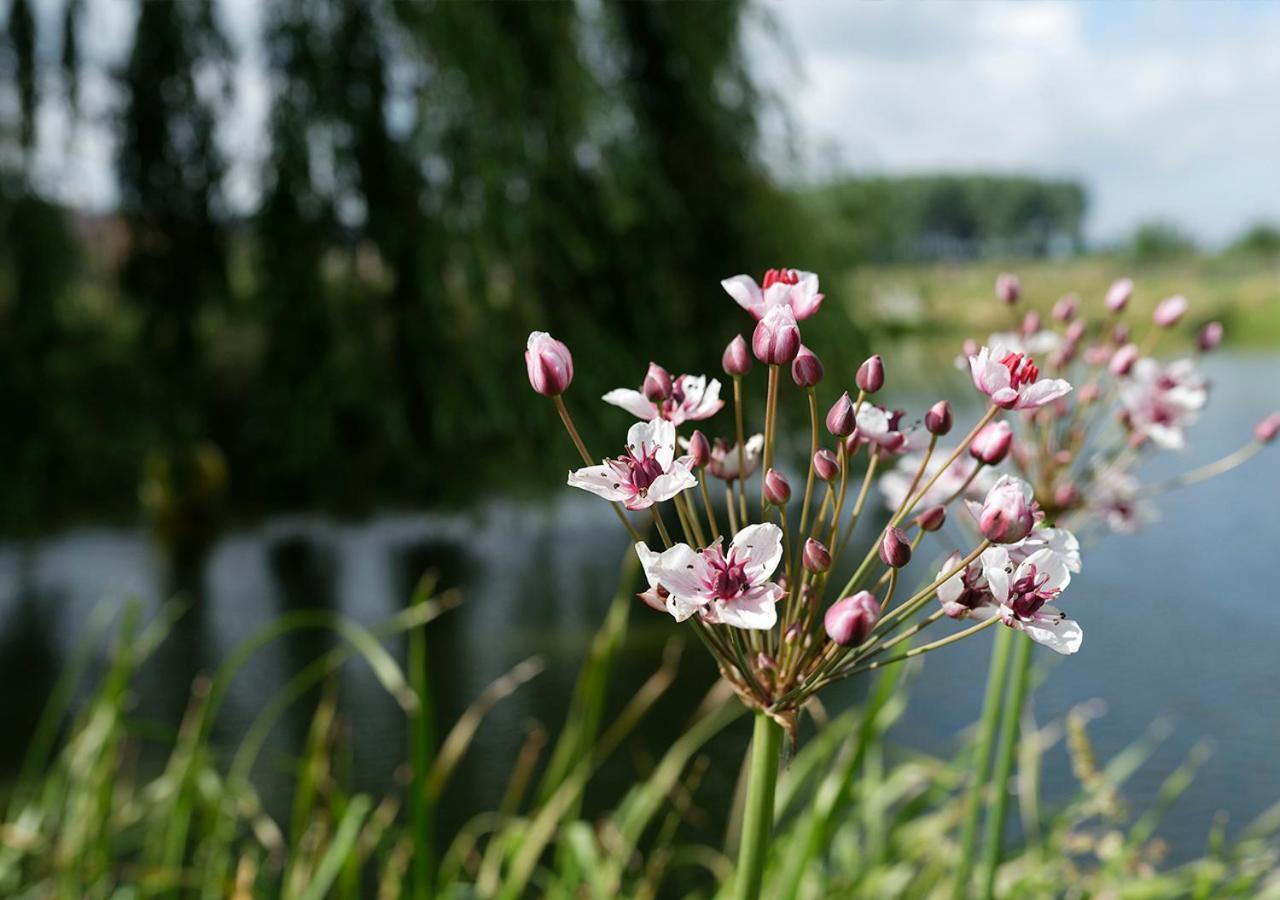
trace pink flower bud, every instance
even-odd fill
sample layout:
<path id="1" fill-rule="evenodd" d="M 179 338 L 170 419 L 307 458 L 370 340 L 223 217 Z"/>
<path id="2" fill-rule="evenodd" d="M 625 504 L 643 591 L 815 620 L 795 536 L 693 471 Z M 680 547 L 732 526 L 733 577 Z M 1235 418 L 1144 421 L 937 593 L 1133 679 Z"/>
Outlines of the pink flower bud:
<path id="1" fill-rule="evenodd" d="M 969 452 L 972 457 L 987 465 L 995 465 L 1001 462 L 1007 455 L 1011 446 L 1013 437 L 1011 425 L 1004 421 L 997 421 L 988 424 L 981 429 L 970 444 Z"/>
<path id="2" fill-rule="evenodd" d="M 939 530 L 945 522 L 946 516 L 945 506 L 937 505 L 927 509 L 916 517 L 916 523 L 923 531 L 930 532 L 934 532 Z"/>
<path id="3" fill-rule="evenodd" d="M 854 407 L 848 392 L 844 392 L 831 407 L 826 417 L 826 426 L 832 435 L 838 437 L 846 437 L 852 433 L 856 426 L 856 419 L 854 413 Z"/>
<path id="4" fill-rule="evenodd" d="M 1139 356 L 1139 347 L 1133 343 L 1128 343 L 1116 350 L 1109 361 L 1109 369 L 1112 374 L 1118 377 L 1126 376 L 1131 371 Z"/>
<path id="5" fill-rule="evenodd" d="M 668 371 L 658 364 L 651 362 L 642 384 L 642 392 L 647 399 L 654 403 L 660 403 L 670 398 L 673 390 L 671 377 Z"/>
<path id="6" fill-rule="evenodd" d="M 1098 385 L 1094 383 L 1090 383 L 1083 386 L 1078 393 L 1079 402 L 1084 405 L 1088 405 L 1094 402 L 1098 399 L 1100 393 L 1100 389 Z"/>
<path id="7" fill-rule="evenodd" d="M 793 622 L 786 630 L 783 637 L 784 642 L 789 644 L 793 643 L 798 639 L 802 632 L 802 628 L 799 622 Z"/>
<path id="8" fill-rule="evenodd" d="M 902 529 L 895 527 L 890 527 L 885 530 L 880 541 L 878 551 L 881 561 L 892 568 L 898 569 L 907 565 L 910 561 L 912 554 L 912 550 L 908 536 Z"/>
<path id="9" fill-rule="evenodd" d="M 532 332 L 528 337 L 525 355 L 528 377 L 531 385 L 536 392 L 545 396 L 557 396 L 566 391 L 573 379 L 573 363 L 572 356 L 566 345 L 545 332 Z"/>
<path id="10" fill-rule="evenodd" d="M 1014 305 L 1020 297 L 1020 281 L 1016 275 L 1009 273 L 1000 273 L 996 278 L 995 290 L 997 298 L 1007 305 Z"/>
<path id="11" fill-rule="evenodd" d="M 1054 502 L 1061 509 L 1066 510 L 1077 506 L 1080 500 L 1080 496 L 1079 492 L 1073 483 L 1068 482 L 1057 487 L 1054 494 Z"/>
<path id="12" fill-rule="evenodd" d="M 1198 345 L 1201 352 L 1210 352 L 1222 342 L 1224 330 L 1221 323 L 1216 320 L 1205 325 L 1198 334 Z"/>
<path id="13" fill-rule="evenodd" d="M 1077 343 L 1083 338 L 1088 326 L 1087 320 L 1083 319 L 1075 319 L 1069 324 L 1064 333 L 1064 336 L 1067 342 L 1073 344 Z"/>
<path id="14" fill-rule="evenodd" d="M 868 394 L 873 394 L 880 390 L 885 383 L 883 361 L 879 355 L 873 355 L 862 363 L 856 373 L 855 382 L 859 389 Z"/>
<path id="15" fill-rule="evenodd" d="M 1118 313 L 1124 310 L 1133 295 L 1134 283 L 1130 278 L 1123 278 L 1114 282 L 1110 287 L 1105 298 L 1105 306 L 1111 313 Z"/>
<path id="16" fill-rule="evenodd" d="M 947 401 L 942 400 L 935 403 L 926 413 L 924 419 L 925 427 L 932 435 L 943 436 L 950 432 L 953 426 L 953 417 L 950 405 Z"/>
<path id="17" fill-rule="evenodd" d="M 1057 301 L 1052 310 L 1053 319 L 1063 323 L 1067 323 L 1074 319 L 1078 312 L 1080 304 L 1080 299 L 1077 294 L 1072 293 L 1064 296 Z"/>
<path id="18" fill-rule="evenodd" d="M 1111 332 L 1111 342 L 1118 345 L 1129 342 L 1130 332 L 1128 324 L 1123 322 L 1116 323 Z"/>
<path id="19" fill-rule="evenodd" d="M 808 388 L 816 385 L 823 379 L 824 371 L 821 361 L 811 350 L 802 344 L 792 364 L 792 376 L 795 383 L 802 388 Z"/>
<path id="20" fill-rule="evenodd" d="M 753 364 L 745 339 L 739 333 L 726 347 L 722 356 L 722 368 L 729 376 L 743 376 L 749 372 Z"/>
<path id="21" fill-rule="evenodd" d="M 695 467 L 701 468 L 707 465 L 711 458 L 711 445 L 704 433 L 700 430 L 695 430 L 690 437 L 687 449 Z"/>
<path id="22" fill-rule="evenodd" d="M 969 358 L 976 356 L 980 351 L 980 346 L 974 339 L 967 339 L 963 342 L 962 349 L 962 353 L 964 357 Z"/>
<path id="23" fill-rule="evenodd" d="M 1175 295 L 1160 302 L 1153 312 L 1153 321 L 1158 327 L 1169 328 L 1176 324 L 1185 314 L 1189 305 L 1185 297 L 1181 295 Z"/>
<path id="24" fill-rule="evenodd" d="M 1041 327 L 1041 319 L 1039 313 L 1034 310 L 1029 310 L 1024 317 L 1022 325 L 1022 331 L 1025 336 L 1029 336 L 1038 332 Z"/>
<path id="25" fill-rule="evenodd" d="M 1265 417 L 1255 426 L 1254 437 L 1257 442 L 1264 444 L 1273 442 L 1280 431 L 1280 410 Z"/>
<path id="26" fill-rule="evenodd" d="M 813 538 L 808 538 L 804 544 L 802 556 L 805 568 L 814 573 L 826 572 L 831 566 L 831 554 L 823 543 Z"/>
<path id="27" fill-rule="evenodd" d="M 763 672 L 776 670 L 777 665 L 776 661 L 772 656 L 762 651 L 757 653 L 756 664 L 758 670 Z"/>
<path id="28" fill-rule="evenodd" d="M 839 472 L 838 460 L 835 454 L 826 448 L 818 448 L 813 457 L 813 468 L 818 478 L 825 482 L 830 482 Z"/>
<path id="29" fill-rule="evenodd" d="M 864 643 L 880 617 L 881 607 L 874 595 L 867 591 L 862 591 L 840 600 L 828 608 L 824 616 L 824 627 L 829 638 L 839 646 L 856 646 Z"/>
<path id="30" fill-rule="evenodd" d="M 775 506 L 782 506 L 789 502 L 791 495 L 791 488 L 785 477 L 777 469 L 771 468 L 765 473 L 764 484 L 764 495 L 767 502 Z"/>
<path id="31" fill-rule="evenodd" d="M 984 537 L 995 543 L 1015 543 L 1026 537 L 1035 525 L 1035 509 L 1030 487 L 1026 483 L 1008 476 L 1002 476 L 988 493 L 979 515 L 979 528 Z"/>
<path id="32" fill-rule="evenodd" d="M 763 318 L 757 323 L 752 340 L 752 348 L 757 360 L 769 365 L 784 365 L 790 363 L 798 354 L 801 342 L 800 333 L 792 308 L 788 305 L 778 305 L 770 308 Z"/>

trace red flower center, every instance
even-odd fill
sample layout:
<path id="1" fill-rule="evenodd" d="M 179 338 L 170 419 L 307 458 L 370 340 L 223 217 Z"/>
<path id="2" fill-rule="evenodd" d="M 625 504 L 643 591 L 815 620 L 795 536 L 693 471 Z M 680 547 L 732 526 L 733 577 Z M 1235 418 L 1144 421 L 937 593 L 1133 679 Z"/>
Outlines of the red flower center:
<path id="1" fill-rule="evenodd" d="M 1015 391 L 1025 384 L 1032 384 L 1038 379 L 1039 371 L 1032 358 L 1023 354 L 1010 352 L 1001 360 L 1001 364 L 1005 366 L 1010 372 L 1010 385 Z"/>
<path id="2" fill-rule="evenodd" d="M 797 270 L 791 269 L 769 269 L 765 274 L 763 281 L 763 288 L 767 289 L 776 283 L 781 283 L 791 285 L 799 283 L 799 274 Z"/>

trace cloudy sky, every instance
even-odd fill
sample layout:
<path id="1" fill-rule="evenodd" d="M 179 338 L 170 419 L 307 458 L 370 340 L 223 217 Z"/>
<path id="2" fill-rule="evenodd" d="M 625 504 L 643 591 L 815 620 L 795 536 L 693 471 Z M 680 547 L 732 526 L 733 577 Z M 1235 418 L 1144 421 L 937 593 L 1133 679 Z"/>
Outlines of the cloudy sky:
<path id="1" fill-rule="evenodd" d="M 1093 201 L 1087 229 L 1094 239 L 1113 239 L 1147 218 L 1167 218 L 1209 242 L 1224 241 L 1257 219 L 1280 221 L 1280 3 L 1142 3 L 825 2 L 818 0 L 772 0 L 765 6 L 783 40 L 753 36 L 752 52 L 763 77 L 790 108 L 806 172 L 1018 171 L 1079 178 L 1088 186 Z"/>
<path id="2" fill-rule="evenodd" d="M 748 27 L 750 62 L 785 112 L 769 129 L 775 137 L 785 132 L 796 156 L 776 150 L 770 155 L 783 177 L 813 178 L 846 172 L 1021 172 L 1078 178 L 1089 187 L 1092 203 L 1087 229 L 1093 240 L 1111 240 L 1147 219 L 1168 219 L 1209 243 L 1221 243 L 1255 220 L 1280 221 L 1280 3 L 1178 2 L 874 2 L 870 0 L 765 0 Z M 256 38 L 261 10 L 260 0 L 221 0 L 222 18 L 242 54 L 236 77 L 237 109 L 221 136 L 234 162 L 229 187 L 237 206 L 253 204 L 267 97 Z M 113 201 L 110 139 L 92 123 L 69 137 L 63 113 L 51 103 L 41 120 L 43 179 L 70 201 L 103 209 Z M 88 55 L 103 63 L 118 60 L 127 49 L 135 14 L 132 0 L 93 0 L 82 38 Z M 47 34 L 57 35 L 61 0 L 37 3 Z M 86 84 L 88 108 L 107 103 L 109 88 L 102 77 Z"/>

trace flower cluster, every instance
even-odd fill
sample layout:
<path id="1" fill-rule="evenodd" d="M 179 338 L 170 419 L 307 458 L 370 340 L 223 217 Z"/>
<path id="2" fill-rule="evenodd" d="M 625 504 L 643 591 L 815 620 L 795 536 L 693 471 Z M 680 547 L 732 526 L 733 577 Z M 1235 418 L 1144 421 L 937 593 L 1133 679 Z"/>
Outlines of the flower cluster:
<path id="1" fill-rule="evenodd" d="M 702 375 L 672 375 L 653 363 L 637 389 L 619 387 L 602 398 L 640 420 L 630 425 L 621 452 L 599 462 L 586 451 L 561 396 L 572 380 L 572 362 L 565 346 L 543 334 L 531 335 L 526 358 L 533 388 L 552 398 L 585 463 L 567 482 L 612 502 L 630 533 L 648 586 L 639 599 L 695 630 L 743 701 L 793 728 L 800 708 L 822 687 L 841 678 L 940 648 L 991 626 L 1003 625 L 1066 654 L 1080 648 L 1082 629 L 1058 610 L 1062 592 L 1080 566 L 1079 545 L 1032 483 L 993 468 L 1022 451 L 1009 418 L 1059 418 L 1072 386 L 1053 362 L 1043 375 L 1036 354 L 1063 352 L 1062 341 L 1050 346 L 1033 333 L 1018 333 L 975 348 L 967 364 L 985 409 L 961 439 L 940 443 L 955 426 L 951 405 L 941 400 L 917 416 L 873 400 L 886 386 L 886 364 L 878 354 L 860 365 L 850 383 L 837 386 L 824 416 L 817 394 L 827 375 L 817 355 L 804 344 L 800 325 L 818 312 L 823 300 L 815 274 L 784 268 L 767 272 L 761 283 L 743 274 L 722 281 L 725 292 L 755 319 L 750 339 L 740 334 L 724 349 L 720 363 L 733 388 L 732 416 L 720 434 L 705 435 L 723 407 L 718 380 Z M 789 395 L 808 407 L 810 447 L 796 491 L 776 458 L 779 408 Z M 765 368 L 766 401 L 756 430 L 741 400 L 743 381 L 759 362 Z M 861 548 L 852 539 L 876 484 L 888 501 L 888 515 Z M 906 649 L 905 640 L 948 619 L 972 619 L 942 636 Z M 1160 410 L 1182 401 L 1180 383 L 1166 388 Z M 643 536 L 644 526 L 629 513 L 645 509 L 657 537 Z M 963 522 L 960 528 L 942 529 L 949 515 Z M 928 560 L 947 558 L 936 575 Z M 1003 286 L 1013 303 L 1018 288 Z M 1163 416 L 1152 404 L 1148 418 Z M 929 555 L 920 548 L 930 534 Z"/>

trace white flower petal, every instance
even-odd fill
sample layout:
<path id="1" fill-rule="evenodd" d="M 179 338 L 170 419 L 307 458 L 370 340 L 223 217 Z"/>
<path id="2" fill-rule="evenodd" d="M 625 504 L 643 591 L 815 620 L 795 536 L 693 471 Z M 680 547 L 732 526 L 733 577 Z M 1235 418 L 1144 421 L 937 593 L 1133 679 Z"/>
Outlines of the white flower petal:
<path id="1" fill-rule="evenodd" d="M 759 584 L 771 576 L 776 569 L 781 559 L 783 551 L 783 537 L 781 529 L 773 523 L 747 525 L 733 537 L 731 547 L 737 551 L 736 558 L 744 559 L 744 574 L 752 584 Z"/>
<path id="2" fill-rule="evenodd" d="M 1020 622 L 1019 626 L 1031 639 L 1063 655 L 1075 654 L 1082 645 L 1083 631 L 1077 622 L 1064 617 L 1050 606 L 1042 607 L 1041 614 L 1032 620 Z M 1053 614 L 1043 615 L 1048 610 L 1053 610 Z"/>
<path id="3" fill-rule="evenodd" d="M 602 398 L 605 402 L 623 409 L 645 422 L 652 419 L 658 415 L 657 407 L 640 392 L 635 390 L 624 388 L 619 388 L 607 392 Z"/>
<path id="4" fill-rule="evenodd" d="M 719 601 L 714 604 L 716 619 L 719 623 L 750 630 L 767 630 L 773 628 L 777 621 L 776 602 L 785 593 L 781 587 L 771 582 L 752 588 L 741 596 L 729 601 Z"/>
<path id="5" fill-rule="evenodd" d="M 762 316 L 765 308 L 765 302 L 763 293 L 754 279 L 746 275 L 738 275 L 721 281 L 721 285 L 726 291 L 738 304 L 751 313 L 758 319 Z"/>
<path id="6" fill-rule="evenodd" d="M 706 563 L 701 554 L 684 543 L 679 543 L 662 552 L 651 565 L 650 571 L 670 594 L 678 596 L 691 603 L 706 603 L 710 596 L 706 586 Z"/>
<path id="7" fill-rule="evenodd" d="M 651 483 L 647 491 L 647 495 L 650 502 L 655 503 L 663 502 L 670 499 L 685 490 L 697 486 L 697 478 L 691 473 L 692 457 L 686 456 L 673 464 L 671 471 L 666 474 L 659 476 Z"/>
<path id="8" fill-rule="evenodd" d="M 585 490 L 610 501 L 627 501 L 631 496 L 628 490 L 622 488 L 616 474 L 608 465 L 598 465 L 579 469 L 568 474 L 567 485 Z"/>

